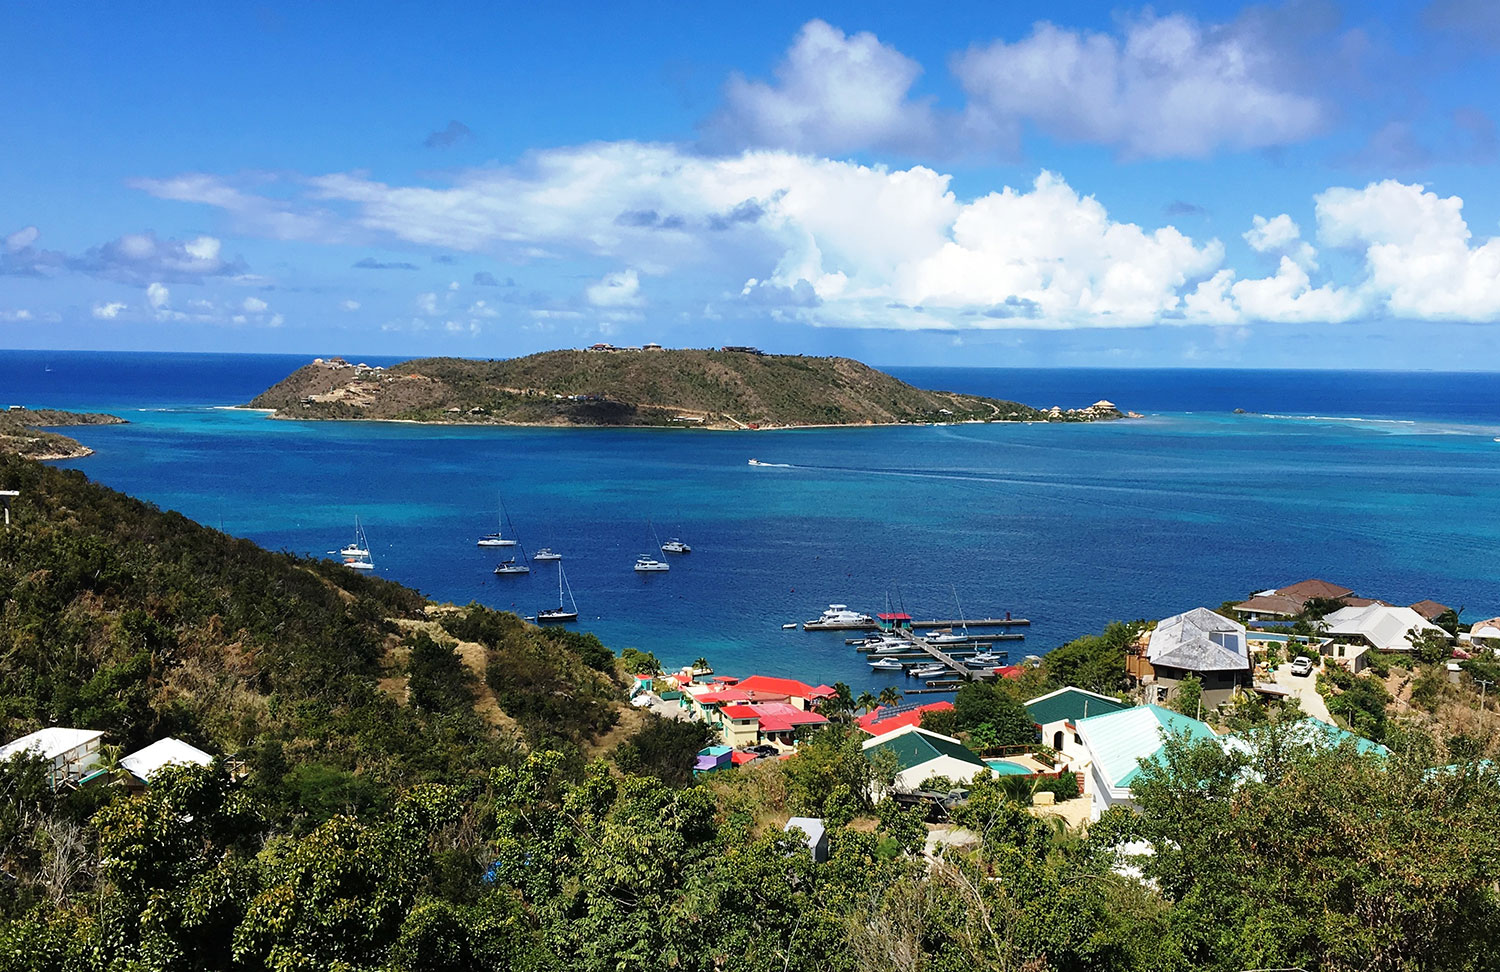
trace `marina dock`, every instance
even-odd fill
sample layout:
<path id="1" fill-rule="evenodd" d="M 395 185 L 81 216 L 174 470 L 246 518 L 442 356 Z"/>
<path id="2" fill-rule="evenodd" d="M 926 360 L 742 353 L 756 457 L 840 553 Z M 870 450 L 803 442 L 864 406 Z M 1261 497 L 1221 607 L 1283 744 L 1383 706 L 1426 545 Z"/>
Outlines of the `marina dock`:
<path id="1" fill-rule="evenodd" d="M 1029 626 L 1032 621 L 1022 618 L 987 618 L 983 619 L 939 619 L 911 622 L 912 628 L 981 628 Z M 864 622 L 840 621 L 834 622 L 812 621 L 803 622 L 803 630 L 875 630 L 878 626 L 878 622 L 873 619 Z"/>

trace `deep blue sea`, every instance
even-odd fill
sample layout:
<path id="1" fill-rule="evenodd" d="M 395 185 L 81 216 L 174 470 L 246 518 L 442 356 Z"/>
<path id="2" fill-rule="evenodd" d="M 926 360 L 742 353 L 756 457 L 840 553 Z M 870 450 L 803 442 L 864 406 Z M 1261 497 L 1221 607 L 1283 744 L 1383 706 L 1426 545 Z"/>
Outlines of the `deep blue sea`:
<path id="1" fill-rule="evenodd" d="M 379 573 L 437 598 L 533 613 L 556 602 L 557 575 L 547 564 L 525 577 L 494 577 L 495 553 L 473 545 L 494 524 L 500 496 L 524 545 L 560 550 L 586 628 L 613 646 L 649 649 L 671 665 L 706 655 L 721 672 L 777 674 L 872 688 L 905 679 L 874 675 L 838 634 L 781 630 L 781 623 L 814 617 L 830 601 L 873 612 L 891 602 L 921 616 L 953 616 L 956 593 L 967 616 L 1012 614 L 1035 622 L 1009 655 L 1038 654 L 1118 618 L 1158 617 L 1316 575 L 1400 604 L 1431 596 L 1476 618 L 1500 614 L 1500 378 L 1494 374 L 890 368 L 915 384 L 1071 408 L 1105 398 L 1147 415 L 1141 420 L 1085 425 L 1002 425 L 727 433 L 683 430 L 543 430 L 288 422 L 221 407 L 244 402 L 306 361 L 306 356 L 0 352 L 0 403 L 117 412 L 131 425 L 69 430 L 97 454 L 71 463 L 96 480 L 272 548 L 321 555 L 350 539 L 356 513 L 366 527 Z M 666 574 L 638 575 L 631 568 L 637 554 L 653 551 L 652 524 L 662 537 L 680 536 L 695 548 Z M 749 457 L 784 466 L 749 467 Z"/>

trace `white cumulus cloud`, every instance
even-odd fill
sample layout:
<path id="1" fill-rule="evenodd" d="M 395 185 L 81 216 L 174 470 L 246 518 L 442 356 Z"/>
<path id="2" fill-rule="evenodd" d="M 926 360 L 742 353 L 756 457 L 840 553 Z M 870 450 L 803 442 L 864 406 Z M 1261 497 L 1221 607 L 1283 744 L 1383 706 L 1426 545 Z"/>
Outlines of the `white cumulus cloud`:
<path id="1" fill-rule="evenodd" d="M 340 308 L 347 312 L 351 312 L 359 310 L 362 306 L 359 301 L 351 299 L 346 299 L 340 303 Z"/>
<path id="2" fill-rule="evenodd" d="M 955 61 L 954 70 L 969 98 L 966 112 L 972 129 L 1012 140 L 1021 122 L 1030 122 L 1051 135 L 1068 140 L 1114 146 L 1125 156 L 1136 158 L 1204 157 L 1221 148 L 1244 149 L 1285 144 L 1310 136 L 1321 127 L 1325 113 L 1317 98 L 1285 88 L 1277 56 L 1257 34 L 1227 25 L 1204 24 L 1186 15 L 1146 16 L 1128 24 L 1122 36 L 1065 29 L 1045 22 L 1037 24 L 1030 36 L 1014 42 L 999 41 L 970 49 Z"/>
<path id="3" fill-rule="evenodd" d="M 1316 269 L 1316 251 L 1312 245 L 1301 239 L 1300 227 L 1287 214 L 1283 213 L 1269 220 L 1257 214 L 1253 217 L 1252 228 L 1242 236 L 1256 252 L 1272 254 L 1285 254 L 1305 269 Z"/>
<path id="4" fill-rule="evenodd" d="M 607 308 L 638 307 L 645 301 L 640 292 L 640 284 L 638 272 L 634 268 L 607 274 L 598 282 L 586 288 L 585 294 L 589 303 L 596 307 Z"/>
<path id="5" fill-rule="evenodd" d="M 92 309 L 92 316 L 98 319 L 109 320 L 117 318 L 120 313 L 128 306 L 121 302 L 101 302 L 94 305 Z"/>
<path id="6" fill-rule="evenodd" d="M 170 301 L 170 290 L 160 282 L 152 282 L 146 289 L 147 301 L 153 309 L 160 310 L 167 307 Z"/>
<path id="7" fill-rule="evenodd" d="M 1476 246 L 1471 244 L 1472 233 L 1462 214 L 1463 200 L 1457 196 L 1441 197 L 1419 185 L 1387 180 L 1358 189 L 1337 186 L 1318 195 L 1315 200 L 1319 240 L 1326 245 L 1364 251 L 1368 290 L 1396 317 L 1487 321 L 1500 319 L 1500 238 L 1492 237 Z"/>
<path id="8" fill-rule="evenodd" d="M 242 309 L 248 313 L 259 313 L 265 311 L 268 306 L 267 302 L 258 298 L 252 296 L 244 298 L 242 302 Z"/>
<path id="9" fill-rule="evenodd" d="M 735 74 L 725 86 L 725 106 L 707 123 L 711 139 L 737 146 L 757 145 L 837 154 L 868 147 L 905 148 L 930 145 L 934 141 L 935 121 L 929 102 L 910 100 L 909 91 L 923 71 L 920 65 L 868 32 L 849 35 L 819 19 L 805 24 L 775 71 L 776 83 L 756 82 Z"/>

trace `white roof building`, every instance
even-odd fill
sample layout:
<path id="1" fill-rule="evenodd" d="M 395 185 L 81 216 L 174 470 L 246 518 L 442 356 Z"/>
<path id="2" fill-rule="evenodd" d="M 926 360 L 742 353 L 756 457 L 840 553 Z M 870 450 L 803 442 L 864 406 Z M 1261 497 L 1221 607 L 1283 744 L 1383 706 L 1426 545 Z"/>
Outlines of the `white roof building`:
<path id="1" fill-rule="evenodd" d="M 1407 635 L 1412 632 L 1432 632 L 1447 638 L 1448 633 L 1410 608 L 1373 604 L 1362 607 L 1346 607 L 1327 615 L 1323 619 L 1324 630 L 1327 635 L 1364 638 L 1375 649 L 1390 651 L 1411 651 L 1413 646 Z"/>
<path id="2" fill-rule="evenodd" d="M 1153 666 L 1180 669 L 1196 672 L 1248 670 L 1249 662 L 1245 626 L 1202 607 L 1160 621 L 1151 635 L 1145 655 Z"/>
<path id="3" fill-rule="evenodd" d="M 1471 639 L 1475 638 L 1500 640 L 1500 617 L 1478 622 L 1471 626 L 1469 634 Z"/>
<path id="4" fill-rule="evenodd" d="M 78 779 L 97 761 L 103 732 L 62 727 L 49 727 L 29 734 L 0 747 L 0 763 L 24 754 L 29 754 L 51 763 L 51 779 L 54 787 L 70 779 Z"/>
<path id="5" fill-rule="evenodd" d="M 208 766 L 214 761 L 211 755 L 189 744 L 175 738 L 167 737 L 151 744 L 121 760 L 119 765 L 143 782 L 148 782 L 158 771 L 169 765 L 185 765 Z"/>

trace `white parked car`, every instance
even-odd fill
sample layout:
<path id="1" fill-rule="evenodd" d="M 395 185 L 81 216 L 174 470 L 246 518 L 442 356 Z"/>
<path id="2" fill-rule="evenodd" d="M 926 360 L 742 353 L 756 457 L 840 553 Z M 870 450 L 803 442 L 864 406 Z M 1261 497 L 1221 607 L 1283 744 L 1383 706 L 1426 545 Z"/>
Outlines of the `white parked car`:
<path id="1" fill-rule="evenodd" d="M 1299 656 L 1291 663 L 1291 674 L 1295 676 L 1306 676 L 1311 674 L 1314 666 L 1312 660 L 1306 656 Z"/>

